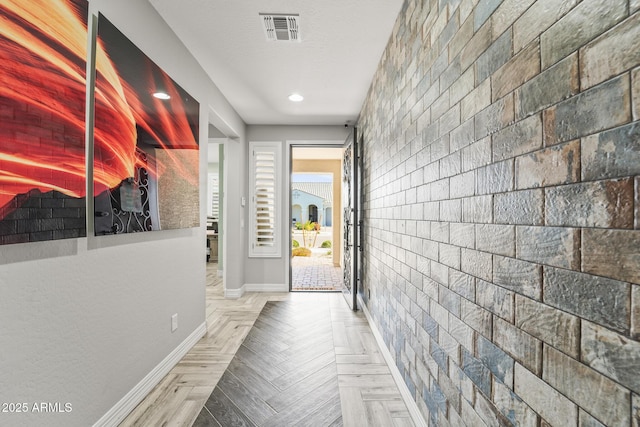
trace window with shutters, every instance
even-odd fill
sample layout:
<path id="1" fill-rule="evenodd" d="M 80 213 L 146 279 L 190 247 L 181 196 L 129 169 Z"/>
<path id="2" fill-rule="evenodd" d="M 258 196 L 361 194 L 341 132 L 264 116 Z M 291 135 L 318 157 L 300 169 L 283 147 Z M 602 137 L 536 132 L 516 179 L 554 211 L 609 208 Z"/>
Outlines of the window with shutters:
<path id="1" fill-rule="evenodd" d="M 219 217 L 219 189 L 218 176 L 217 174 L 209 173 L 208 176 L 208 209 L 207 216 L 218 221 Z"/>
<path id="2" fill-rule="evenodd" d="M 250 173 L 250 228 L 249 257 L 281 257 L 281 243 L 282 239 L 280 231 L 281 216 L 280 211 L 281 159 L 281 148 L 279 142 L 250 142 L 250 154 L 251 158 Z"/>

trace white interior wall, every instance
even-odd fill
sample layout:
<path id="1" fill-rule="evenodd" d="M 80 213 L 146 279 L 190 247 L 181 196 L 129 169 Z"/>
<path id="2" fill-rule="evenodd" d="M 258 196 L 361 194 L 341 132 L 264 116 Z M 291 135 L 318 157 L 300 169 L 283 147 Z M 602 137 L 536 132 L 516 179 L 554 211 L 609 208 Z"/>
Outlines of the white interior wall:
<path id="1" fill-rule="evenodd" d="M 91 228 L 86 238 L 2 246 L 0 252 L 0 402 L 57 402 L 71 404 L 72 412 L 54 413 L 0 414 L 0 425 L 41 426 L 91 426 L 109 411 L 161 362 L 202 325 L 205 319 L 205 221 L 207 154 L 206 144 L 202 144 L 200 156 L 200 186 L 201 226 L 197 228 L 112 236 L 94 237 Z M 197 63 L 146 0 L 90 0 L 90 15 L 101 12 L 177 82 L 201 103 L 200 141 L 207 141 L 207 127 L 211 118 L 224 125 L 226 133 L 236 139 L 228 153 L 230 169 L 239 175 L 229 190 L 238 194 L 244 183 L 244 141 L 245 125 Z M 231 269 L 230 286 L 240 286 L 244 281 L 241 265 L 244 245 L 229 244 L 229 258 L 237 260 Z M 240 207 L 229 207 L 227 228 L 230 233 L 240 234 Z M 176 312 L 179 316 L 179 328 L 172 334 L 170 316 Z"/>
<path id="2" fill-rule="evenodd" d="M 217 260 L 218 265 L 217 270 L 218 277 L 222 277 L 225 259 L 223 255 L 224 245 L 224 200 L 224 165 L 220 163 L 224 162 L 224 143 L 228 142 L 227 138 L 211 138 L 212 130 L 219 132 L 213 126 L 209 126 L 208 160 L 207 171 L 208 175 L 215 174 L 217 182 L 219 197 L 218 237 Z M 212 197 L 212 189 L 209 184 L 209 180 L 207 180 L 207 206 L 210 206 Z"/>

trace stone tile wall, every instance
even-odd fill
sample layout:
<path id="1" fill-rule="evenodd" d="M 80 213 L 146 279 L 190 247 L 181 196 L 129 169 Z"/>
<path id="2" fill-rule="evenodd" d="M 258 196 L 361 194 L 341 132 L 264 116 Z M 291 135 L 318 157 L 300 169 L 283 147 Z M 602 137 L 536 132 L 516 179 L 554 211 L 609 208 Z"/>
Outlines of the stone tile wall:
<path id="1" fill-rule="evenodd" d="M 86 236 L 86 201 L 84 197 L 78 198 L 72 197 L 54 190 L 43 193 L 39 190 L 34 189 L 26 193 L 19 194 L 4 206 L 0 207 L 0 245 L 62 239 L 84 237 Z"/>
<path id="2" fill-rule="evenodd" d="M 634 0 L 406 0 L 362 110 L 359 125 L 364 143 L 365 245 L 363 285 L 366 303 L 425 419 L 433 426 L 640 426 L 640 1 Z"/>

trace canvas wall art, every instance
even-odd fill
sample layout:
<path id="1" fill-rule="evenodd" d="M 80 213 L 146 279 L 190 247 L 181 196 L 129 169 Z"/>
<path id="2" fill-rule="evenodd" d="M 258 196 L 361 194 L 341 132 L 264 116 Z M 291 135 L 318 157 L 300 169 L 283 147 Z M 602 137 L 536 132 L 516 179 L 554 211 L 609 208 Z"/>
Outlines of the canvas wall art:
<path id="1" fill-rule="evenodd" d="M 199 160 L 198 149 L 199 103 L 175 82 L 140 50 L 103 15 L 99 15 L 96 61 L 94 158 L 95 234 L 100 235 L 195 227 L 199 225 Z"/>
<path id="2" fill-rule="evenodd" d="M 79 237 L 86 236 L 86 207 L 85 132 L 87 29 L 88 4 L 86 0 L 42 0 L 15 2 L 0 0 L 0 244 L 7 244 Z"/>

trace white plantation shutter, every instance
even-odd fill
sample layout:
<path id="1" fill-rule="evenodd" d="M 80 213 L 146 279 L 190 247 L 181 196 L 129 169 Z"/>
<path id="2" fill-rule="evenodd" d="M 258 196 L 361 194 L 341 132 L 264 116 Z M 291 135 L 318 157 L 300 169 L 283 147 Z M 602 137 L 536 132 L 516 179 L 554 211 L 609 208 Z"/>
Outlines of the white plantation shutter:
<path id="1" fill-rule="evenodd" d="M 216 174 L 210 173 L 208 176 L 208 188 L 209 192 L 208 197 L 209 207 L 207 215 L 208 216 L 217 220 L 219 219 L 219 190 L 218 177 Z"/>
<path id="2" fill-rule="evenodd" d="M 252 194 L 250 200 L 250 257 L 281 257 L 281 240 L 279 224 L 281 220 L 279 187 L 281 183 L 280 143 L 276 142 L 272 143 L 268 142 L 250 142 L 251 163 L 250 174 L 250 186 Z"/>
<path id="3" fill-rule="evenodd" d="M 256 238 L 255 245 L 258 247 L 273 247 L 275 243 L 275 199 L 276 169 L 275 153 L 264 150 L 254 150 L 255 166 L 255 179 L 254 183 L 255 187 L 254 199 L 255 203 L 255 226 Z"/>

